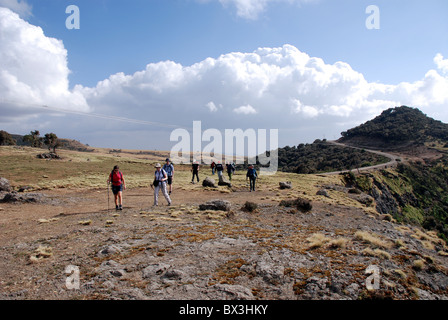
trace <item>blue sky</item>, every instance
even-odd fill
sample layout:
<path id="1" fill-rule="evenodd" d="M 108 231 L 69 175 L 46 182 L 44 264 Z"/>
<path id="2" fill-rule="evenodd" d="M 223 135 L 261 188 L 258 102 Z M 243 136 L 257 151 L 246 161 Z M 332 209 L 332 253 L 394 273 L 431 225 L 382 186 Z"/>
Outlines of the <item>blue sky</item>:
<path id="1" fill-rule="evenodd" d="M 1 38 L 0 53 L 7 57 L 20 55 L 24 60 L 32 59 L 36 70 L 20 70 L 26 66 L 3 63 L 2 68 L 30 90 L 29 98 L 23 101 L 9 89 L 6 101 L 0 102 L 0 110 L 8 115 L 0 125 L 10 131 L 24 134 L 36 128 L 97 146 L 148 149 L 170 149 L 169 129 L 156 128 L 129 122 L 118 126 L 117 137 L 110 137 L 113 120 L 106 119 L 91 121 L 88 116 L 69 114 L 51 114 L 30 106 L 44 104 L 68 110 L 165 123 L 181 126 L 191 126 L 193 120 L 201 120 L 210 128 L 279 128 L 279 146 L 312 141 L 317 138 L 338 138 L 340 133 L 377 115 L 384 109 L 404 104 L 419 108 L 430 116 L 448 123 L 448 97 L 442 89 L 448 82 L 448 0 L 417 1 L 413 0 L 289 0 L 129 0 L 76 0 L 0 0 L 0 5 L 18 13 L 21 18 L 9 21 L 4 18 L 5 30 L 14 30 Z M 18 30 L 31 30 L 32 26 L 40 27 L 43 32 L 38 41 L 45 42 L 50 38 L 56 39 L 56 51 L 45 48 L 41 58 L 35 49 L 36 43 L 25 43 L 12 33 Z M 76 4 L 80 11 L 80 30 L 66 29 L 66 6 Z M 370 4 L 379 7 L 380 30 L 366 29 L 366 9 Z M 30 83 L 29 72 L 44 72 L 53 58 L 60 63 L 48 76 L 48 83 Z M 61 91 L 48 93 L 45 88 L 54 86 Z M 51 83 L 51 76 L 57 74 L 58 83 Z M 13 86 L 6 79 L 3 87 Z M 268 53 L 258 48 L 269 48 Z"/>
<path id="2" fill-rule="evenodd" d="M 80 84 L 91 86 L 117 72 L 133 73 L 144 68 L 148 63 L 169 60 L 188 66 L 209 57 L 215 57 L 230 52 L 251 52 L 259 47 L 274 47 L 291 44 L 312 56 L 320 57 L 328 63 L 339 61 L 347 62 L 356 70 L 363 73 L 367 80 L 394 84 L 404 81 L 419 80 L 432 66 L 432 59 L 437 52 L 448 52 L 448 1 L 427 0 L 385 1 L 323 0 L 300 5 L 284 3 L 271 4 L 255 19 L 239 17 L 232 6 L 226 8 L 217 1 L 206 3 L 190 0 L 139 0 L 123 1 L 117 0 L 85 1 L 42 0 L 30 1 L 34 15 L 27 20 L 42 27 L 47 36 L 62 39 L 69 53 L 69 66 L 73 73 L 70 77 L 71 85 Z M 65 29 L 65 7 L 74 3 L 80 8 L 81 27 L 78 31 Z M 369 4 L 376 4 L 380 10 L 381 30 L 368 30 L 365 26 L 365 21 L 369 15 L 364 12 Z"/>

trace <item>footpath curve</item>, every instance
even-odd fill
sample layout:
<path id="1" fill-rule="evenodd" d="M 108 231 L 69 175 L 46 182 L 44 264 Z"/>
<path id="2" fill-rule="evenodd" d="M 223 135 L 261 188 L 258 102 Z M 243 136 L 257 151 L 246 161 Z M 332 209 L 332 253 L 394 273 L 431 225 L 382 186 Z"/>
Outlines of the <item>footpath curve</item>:
<path id="1" fill-rule="evenodd" d="M 323 173 L 321 174 L 328 175 L 334 175 L 352 171 L 355 170 L 359 172 L 362 172 L 372 170 L 382 169 L 388 167 L 393 167 L 397 166 L 397 163 L 402 161 L 402 157 L 388 153 L 383 152 L 376 150 L 367 149 L 365 148 L 352 146 L 344 144 L 339 142 L 333 141 L 327 141 L 327 143 L 328 143 L 339 146 L 362 150 L 389 158 L 390 160 L 389 162 L 372 166 L 365 167 L 348 170 L 338 171 Z"/>

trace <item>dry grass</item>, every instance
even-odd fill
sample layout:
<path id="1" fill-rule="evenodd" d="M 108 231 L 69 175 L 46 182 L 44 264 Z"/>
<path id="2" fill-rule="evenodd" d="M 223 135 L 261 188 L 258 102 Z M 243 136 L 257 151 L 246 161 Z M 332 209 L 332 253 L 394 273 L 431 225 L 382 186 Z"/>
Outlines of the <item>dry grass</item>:
<path id="1" fill-rule="evenodd" d="M 52 248 L 50 247 L 40 245 L 35 251 L 36 252 L 29 257 L 30 262 L 35 263 L 39 262 L 52 256 L 53 256 Z"/>
<path id="2" fill-rule="evenodd" d="M 419 271 L 424 269 L 425 264 L 424 260 L 418 259 L 420 260 L 417 260 L 413 261 L 413 265 L 412 265 L 414 269 Z"/>
<path id="3" fill-rule="evenodd" d="M 363 254 L 366 255 L 380 258 L 389 260 L 391 259 L 391 255 L 387 252 L 378 248 L 376 249 L 367 248 L 363 250 Z"/>
<path id="4" fill-rule="evenodd" d="M 389 241 L 382 240 L 379 236 L 373 233 L 369 233 L 364 231 L 357 231 L 355 234 L 355 238 L 362 241 L 372 245 L 376 247 L 386 248 L 390 248 L 393 244 Z"/>
<path id="5" fill-rule="evenodd" d="M 341 238 L 333 239 L 329 237 L 326 237 L 324 234 L 320 233 L 315 233 L 308 237 L 307 240 L 309 242 L 308 249 L 314 249 L 326 246 L 331 249 L 339 249 L 337 248 L 345 249 L 349 240 L 345 238 Z"/>

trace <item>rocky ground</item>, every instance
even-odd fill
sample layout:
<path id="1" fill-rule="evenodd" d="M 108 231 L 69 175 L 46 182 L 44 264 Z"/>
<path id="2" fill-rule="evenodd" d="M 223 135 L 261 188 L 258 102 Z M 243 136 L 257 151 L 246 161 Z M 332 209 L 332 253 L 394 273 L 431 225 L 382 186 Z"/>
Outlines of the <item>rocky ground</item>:
<path id="1" fill-rule="evenodd" d="M 292 189 L 273 188 L 250 192 L 245 188 L 204 188 L 198 184 L 188 189 L 175 189 L 172 195 L 173 205 L 168 207 L 162 196 L 158 207 L 152 207 L 152 191 L 148 188 L 138 188 L 124 191 L 124 211 L 114 211 L 111 200 L 107 209 L 107 190 L 50 190 L 34 193 L 36 200 L 28 201 L 26 192 L 16 200 L 0 203 L 0 299 L 120 299 L 157 300 L 174 299 L 205 300 L 216 299 L 283 300 L 400 299 L 418 299 L 431 300 L 448 298 L 448 251 L 446 245 L 432 233 L 425 232 L 416 227 L 396 224 L 388 215 L 376 215 L 369 202 L 355 206 L 339 201 L 329 201 L 335 197 L 354 197 L 341 185 L 314 185 L 320 191 L 312 196 L 296 189 L 293 183 Z M 312 210 L 306 211 L 278 204 L 281 196 L 294 199 L 300 196 L 311 198 Z M 199 210 L 200 205 L 215 198 L 229 202 L 222 210 Z M 258 205 L 252 212 L 242 208 L 248 200 Z M 277 192 L 277 199 L 270 196 Z"/>

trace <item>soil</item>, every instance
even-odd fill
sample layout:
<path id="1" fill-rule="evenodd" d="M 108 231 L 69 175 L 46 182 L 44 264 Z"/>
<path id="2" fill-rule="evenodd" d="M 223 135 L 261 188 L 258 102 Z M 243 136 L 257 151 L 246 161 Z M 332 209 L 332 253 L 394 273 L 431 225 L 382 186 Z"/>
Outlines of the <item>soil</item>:
<path id="1" fill-rule="evenodd" d="M 279 202 L 272 200 L 273 189 L 263 188 L 251 193 L 247 188 L 235 188 L 229 192 L 226 186 L 215 190 L 203 188 L 199 183 L 186 192 L 174 184 L 171 206 L 167 206 L 164 197 L 159 195 L 159 207 L 153 207 L 153 191 L 149 188 L 126 189 L 123 195 L 123 211 L 115 211 L 112 194 L 105 188 L 90 190 L 56 189 L 39 191 L 44 196 L 36 203 L 0 203 L 0 299 L 59 299 L 153 300 L 176 299 L 202 300 L 217 299 L 271 299 L 294 300 L 324 299 L 328 300 L 384 298 L 403 299 L 448 299 L 448 260 L 446 245 L 431 234 L 426 233 L 416 227 L 399 225 L 382 215 L 369 213 L 364 207 L 313 200 L 311 211 L 303 212 L 294 208 L 279 206 Z M 199 211 L 199 205 L 213 199 L 228 200 L 231 204 L 231 211 Z M 365 271 L 373 265 L 379 273 L 378 286 L 369 291 L 371 278 Z M 256 203 L 258 208 L 251 213 L 241 209 L 247 200 Z M 379 244 L 362 237 L 360 231 L 382 240 Z M 79 271 L 79 284 L 75 281 L 78 273 L 68 270 L 69 265 Z M 311 246 L 313 236 L 321 240 Z M 340 193 L 344 193 L 343 186 L 339 186 Z M 276 192 L 292 192 L 280 189 Z M 297 192 L 296 197 L 305 196 Z"/>

